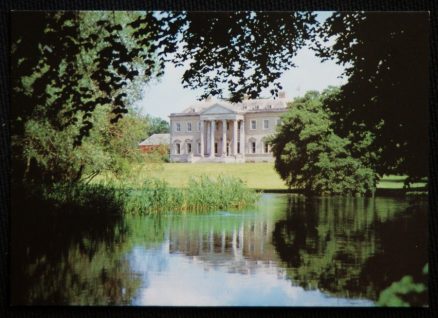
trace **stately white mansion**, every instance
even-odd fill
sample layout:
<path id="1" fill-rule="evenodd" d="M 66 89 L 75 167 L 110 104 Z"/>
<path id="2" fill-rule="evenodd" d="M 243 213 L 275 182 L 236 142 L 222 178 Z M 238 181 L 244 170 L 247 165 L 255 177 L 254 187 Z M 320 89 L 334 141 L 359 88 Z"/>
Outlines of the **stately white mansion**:
<path id="1" fill-rule="evenodd" d="M 273 161 L 270 145 L 265 141 L 268 136 L 275 132 L 276 126 L 280 124 L 280 117 L 286 110 L 288 100 L 284 92 L 280 92 L 278 99 L 246 99 L 239 103 L 233 104 L 224 100 L 215 100 L 210 98 L 191 105 L 180 113 L 171 113 L 170 118 L 170 161 L 175 162 L 248 162 Z"/>

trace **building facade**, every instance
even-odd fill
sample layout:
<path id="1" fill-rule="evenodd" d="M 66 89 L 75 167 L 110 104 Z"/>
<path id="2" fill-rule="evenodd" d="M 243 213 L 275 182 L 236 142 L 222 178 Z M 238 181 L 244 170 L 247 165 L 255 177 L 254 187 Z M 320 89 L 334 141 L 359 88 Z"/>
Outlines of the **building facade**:
<path id="1" fill-rule="evenodd" d="M 168 152 L 170 139 L 170 134 L 154 134 L 142 141 L 139 145 L 140 150 L 145 153 L 149 153 L 157 150 L 163 153 L 163 154 L 167 152 Z"/>
<path id="2" fill-rule="evenodd" d="M 236 105 L 223 100 L 208 99 L 190 106 L 180 113 L 173 113 L 169 116 L 170 120 L 170 161 L 175 162 L 253 162 L 274 161 L 270 147 L 266 138 L 275 132 L 276 126 L 280 124 L 280 116 L 286 112 L 288 100 L 282 91 L 277 99 L 246 99 Z"/>

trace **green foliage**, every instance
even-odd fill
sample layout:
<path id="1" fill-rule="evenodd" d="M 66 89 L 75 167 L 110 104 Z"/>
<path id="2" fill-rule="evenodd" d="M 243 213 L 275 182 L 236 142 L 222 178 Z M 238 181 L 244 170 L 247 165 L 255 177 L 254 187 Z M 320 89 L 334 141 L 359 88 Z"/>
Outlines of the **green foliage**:
<path id="1" fill-rule="evenodd" d="M 352 145 L 348 139 L 337 136 L 332 129 L 334 124 L 329 113 L 324 106 L 326 99 L 334 99 L 338 91 L 332 88 L 320 94 L 314 91 L 306 93 L 304 97 L 298 99 L 291 104 L 289 109 L 282 119 L 282 123 L 277 132 L 271 139 L 273 153 L 275 157 L 275 168 L 290 187 L 303 190 L 308 193 L 319 194 L 355 194 L 362 195 L 374 191 L 377 178 L 366 159 L 355 159 L 351 154 L 351 147 L 361 147 L 366 149 L 367 139 L 359 143 Z"/>
<path id="2" fill-rule="evenodd" d="M 49 186 L 42 184 L 13 184 L 12 191 L 11 205 L 16 218 L 24 218 L 39 214 L 28 213 L 31 211 L 37 211 L 43 214 L 80 215 L 88 215 L 91 221 L 96 216 L 101 217 L 105 215 L 122 215 L 123 211 L 123 203 L 113 187 L 108 187 L 104 185 L 96 184 L 73 183 L 69 184 L 63 183 L 56 183 Z"/>
<path id="3" fill-rule="evenodd" d="M 150 126 L 148 130 L 148 135 L 158 134 L 165 133 L 169 133 L 170 131 L 169 123 L 166 121 L 158 117 L 147 116 L 148 121 L 149 119 Z"/>
<path id="4" fill-rule="evenodd" d="M 153 213 L 170 212 L 203 212 L 224 209 L 240 209 L 254 204 L 259 197 L 254 190 L 248 188 L 240 179 L 226 176 L 220 176 L 215 179 L 204 176 L 190 179 L 190 187 L 182 189 L 170 187 L 166 181 L 154 178 L 146 179 L 141 187 L 134 188 L 118 183 L 73 183 L 69 184 L 61 183 L 54 184 L 49 187 L 41 185 L 37 185 L 14 188 L 14 208 L 22 212 L 26 210 L 20 202 L 19 194 L 24 193 L 25 202 L 32 202 L 33 208 L 60 213 L 86 213 L 97 214 L 101 213 L 116 214 L 138 214 L 145 215 Z"/>
<path id="5" fill-rule="evenodd" d="M 81 180 L 89 181 L 99 174 L 108 171 L 117 176 L 122 176 L 130 173 L 131 164 L 143 162 L 144 155 L 138 150 L 138 144 L 146 135 L 150 119 L 141 117 L 133 112 L 126 115 L 114 125 L 108 120 L 112 116 L 108 107 L 98 107 L 93 111 L 91 120 L 95 128 L 91 130 L 89 136 L 85 137 L 80 145 L 74 146 L 74 141 L 80 129 L 76 124 L 59 131 L 47 120 L 41 119 L 29 119 L 25 125 L 25 131 L 21 138 L 13 139 L 13 142 L 20 143 L 22 151 L 20 155 L 22 160 L 26 161 L 26 169 L 23 176 L 30 182 L 42 181 L 46 183 L 59 182 L 75 182 Z"/>
<path id="6" fill-rule="evenodd" d="M 428 91 L 429 87 L 428 66 L 428 38 L 429 30 L 428 26 L 429 16 L 427 12 L 413 12 L 401 14 L 397 12 L 336 12 L 320 26 L 318 33 L 323 41 L 316 41 L 317 53 L 326 60 L 334 60 L 345 67 L 344 75 L 348 78 L 348 82 L 342 86 L 338 100 L 328 103 L 337 124 L 334 128 L 338 135 L 349 138 L 354 142 L 362 140 L 364 131 L 372 132 L 374 136 L 369 148 L 382 154 L 376 164 L 378 174 L 402 174 L 410 176 L 409 182 L 428 176 Z"/>
<path id="7" fill-rule="evenodd" d="M 192 178 L 189 182 L 189 186 L 183 189 L 175 188 L 171 188 L 165 181 L 157 179 L 150 179 L 146 180 L 141 188 L 137 189 L 129 189 L 123 190 L 124 212 L 130 214 L 147 214 L 155 212 L 161 212 L 208 211 L 224 209 L 239 209 L 244 207 L 253 205 L 257 200 L 257 196 L 254 190 L 249 190 L 239 178 L 219 176 L 216 180 L 206 176 L 202 176 L 197 178 Z"/>
<path id="8" fill-rule="evenodd" d="M 190 67 L 183 75 L 183 86 L 193 89 L 204 89 L 201 99 L 213 94 L 223 97 L 225 90 L 230 92 L 230 100 L 234 102 L 242 100 L 245 94 L 253 98 L 259 96 L 263 89 L 269 89 L 272 95 L 278 96 L 278 91 L 282 88 L 279 80 L 283 71 L 294 67 L 293 60 L 299 49 L 303 47 L 311 37 L 316 15 L 311 12 L 267 12 L 239 11 L 235 12 L 188 12 L 184 18 L 186 22 L 181 32 L 185 43 L 180 53 L 176 55 L 176 63 L 181 64 L 186 61 L 190 61 Z"/>
<path id="9" fill-rule="evenodd" d="M 381 292 L 377 303 L 381 306 L 402 307 L 421 306 L 420 299 L 423 299 L 427 293 L 427 285 L 422 282 L 415 282 L 412 276 L 406 275 L 399 281 L 392 283 L 391 285 Z M 423 274 L 426 275 L 428 274 L 428 264 L 426 264 L 423 269 Z"/>
<path id="10" fill-rule="evenodd" d="M 12 108 L 11 117 L 13 182 L 32 181 L 39 183 L 73 182 L 92 177 L 106 169 L 121 171 L 126 164 L 126 159 L 131 159 L 134 155 L 131 151 L 144 136 L 146 131 L 141 119 L 130 116 L 123 122 L 119 121 L 128 111 L 129 106 L 139 95 L 141 86 L 157 73 L 157 67 L 153 58 L 147 61 L 139 59 L 134 50 L 137 44 L 132 38 L 134 30 L 127 24 L 146 13 L 100 12 L 14 12 L 12 22 L 11 66 L 12 70 Z M 141 49 L 153 57 L 154 52 L 148 52 L 148 45 Z M 117 122 L 119 126 L 110 131 L 111 123 Z"/>
<path id="11" fill-rule="evenodd" d="M 197 210 L 214 209 L 218 209 L 241 208 L 255 203 L 257 198 L 254 190 L 249 190 L 241 179 L 235 177 L 225 176 L 219 176 L 215 179 L 208 177 L 204 175 L 197 178 L 191 178 L 186 189 L 186 194 L 187 206 L 188 206 Z"/>

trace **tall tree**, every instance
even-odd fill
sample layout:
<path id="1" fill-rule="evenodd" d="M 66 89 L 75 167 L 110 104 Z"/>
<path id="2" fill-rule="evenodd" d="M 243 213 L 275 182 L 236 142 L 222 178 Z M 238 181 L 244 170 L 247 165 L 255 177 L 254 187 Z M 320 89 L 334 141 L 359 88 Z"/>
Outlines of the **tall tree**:
<path id="1" fill-rule="evenodd" d="M 64 149 L 73 155 L 81 145 L 84 137 L 89 136 L 94 123 L 95 112 L 100 106 L 110 110 L 112 123 L 116 123 L 128 110 L 128 105 L 140 82 L 148 81 L 157 71 L 159 67 L 157 61 L 147 45 L 139 48 L 132 38 L 133 29 L 126 25 L 145 13 L 95 12 L 14 12 L 12 20 L 12 45 L 11 49 L 12 81 L 12 108 L 11 115 L 13 167 L 13 176 L 21 180 L 28 171 L 36 172 L 33 177 L 41 180 L 55 177 L 43 163 L 35 159 L 44 157 L 47 147 L 31 148 L 35 153 L 29 154 L 28 140 L 41 134 L 41 138 L 36 144 L 53 145 L 51 152 L 63 152 L 60 147 L 61 138 L 66 138 L 65 143 L 71 143 Z M 146 60 L 139 57 L 140 53 L 153 57 Z M 63 171 L 60 175 L 70 175 L 71 171 Z"/>
<path id="2" fill-rule="evenodd" d="M 373 193 L 376 185 L 376 176 L 367 157 L 355 158 L 351 155 L 351 141 L 347 138 L 343 138 L 335 134 L 333 128 L 334 124 L 331 118 L 331 114 L 324 108 L 326 100 L 334 100 L 339 91 L 335 88 L 330 88 L 321 94 L 315 91 L 308 92 L 302 97 L 295 100 L 289 105 L 290 109 L 282 117 L 282 124 L 277 128 L 277 132 L 271 139 L 273 153 L 275 157 L 275 167 L 277 171 L 289 187 L 304 191 L 309 194 L 356 194 L 361 195 Z M 355 147 L 362 147 L 370 142 L 366 138 L 355 143 Z"/>
<path id="3" fill-rule="evenodd" d="M 317 46 L 317 53 L 326 60 L 333 59 L 345 67 L 344 75 L 348 77 L 348 83 L 342 86 L 339 98 L 329 105 L 334 114 L 336 132 L 342 136 L 349 136 L 355 140 L 361 139 L 364 131 L 371 131 L 375 137 L 370 149 L 378 152 L 382 155 L 376 163 L 378 173 L 389 173 L 408 174 L 411 181 L 428 175 L 428 21 L 428 13 L 401 12 L 359 12 L 351 13 L 340 12 L 332 14 L 318 30 L 322 39 Z M 354 156 L 361 156 L 364 152 L 356 152 Z"/>

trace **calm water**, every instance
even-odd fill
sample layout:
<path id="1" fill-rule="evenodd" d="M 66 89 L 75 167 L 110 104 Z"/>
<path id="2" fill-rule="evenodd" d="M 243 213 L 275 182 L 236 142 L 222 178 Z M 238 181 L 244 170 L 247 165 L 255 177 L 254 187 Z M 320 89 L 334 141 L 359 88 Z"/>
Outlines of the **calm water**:
<path id="1" fill-rule="evenodd" d="M 219 211 L 207 214 L 165 215 L 158 217 L 71 217 L 39 216 L 13 219 L 11 273 L 12 304 L 131 305 L 270 306 L 373 306 L 381 290 L 408 273 L 417 276 L 427 261 L 427 203 L 411 203 L 403 199 L 380 197 L 372 199 L 356 198 L 307 198 L 297 195 L 264 194 L 256 209 L 238 212 Z"/>

